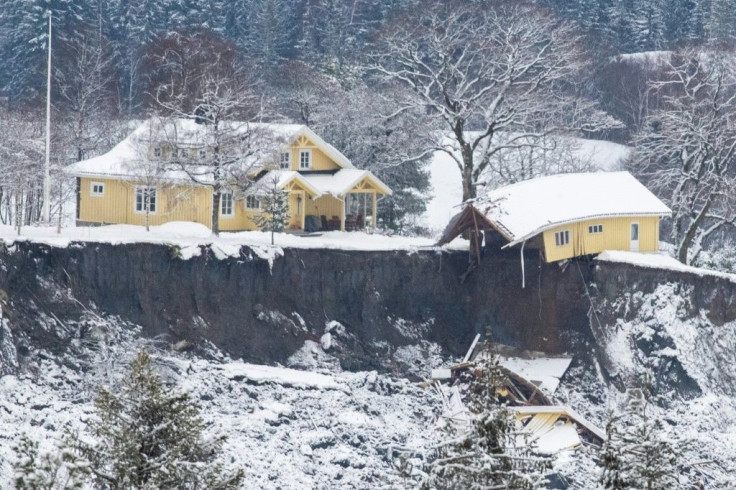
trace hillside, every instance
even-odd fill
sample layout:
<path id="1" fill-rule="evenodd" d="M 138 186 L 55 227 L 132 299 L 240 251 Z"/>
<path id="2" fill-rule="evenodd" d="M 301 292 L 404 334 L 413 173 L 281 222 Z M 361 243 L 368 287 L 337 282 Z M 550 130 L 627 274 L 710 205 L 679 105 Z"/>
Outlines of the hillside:
<path id="1" fill-rule="evenodd" d="M 466 283 L 458 283 L 466 261 L 465 252 L 327 250 L 286 248 L 270 263 L 245 247 L 231 257 L 218 257 L 209 244 L 190 258 L 172 257 L 169 244 L 114 244 L 75 242 L 62 247 L 20 240 L 1 251 L 0 289 L 4 290 L 2 349 L 2 406 L 7 416 L 1 425 L 3 476 L 13 459 L 9 441 L 24 431 L 50 444 L 65 427 L 77 427 L 90 413 L 95 386 L 101 383 L 116 386 L 126 362 L 142 345 L 156 352 L 156 362 L 168 380 L 184 385 L 199 400 L 211 430 L 229 435 L 225 453 L 246 467 L 248 484 L 263 488 L 296 487 L 335 488 L 406 486 L 415 478 L 399 471 L 406 458 L 420 465 L 437 434 L 432 427 L 440 412 L 440 400 L 433 391 L 416 384 L 433 369 L 462 356 L 475 332 L 491 328 L 494 340 L 520 348 L 572 355 L 573 361 L 555 396 L 602 427 L 630 381 L 651 372 L 654 409 L 678 441 L 689 439 L 688 462 L 710 461 L 701 468 L 712 488 L 729 488 L 736 429 L 736 398 L 732 386 L 734 357 L 733 330 L 736 326 L 736 282 L 729 276 L 638 262 L 627 255 L 603 256 L 593 263 L 577 262 L 564 269 L 547 264 L 527 276 L 527 288 L 521 289 L 517 253 L 490 255 Z M 591 452 L 582 452 L 558 460 L 557 468 L 577 489 L 590 488 L 597 475 Z M 318 279 L 308 281 L 295 269 L 319 271 Z M 315 297 L 335 299 L 315 304 Z"/>

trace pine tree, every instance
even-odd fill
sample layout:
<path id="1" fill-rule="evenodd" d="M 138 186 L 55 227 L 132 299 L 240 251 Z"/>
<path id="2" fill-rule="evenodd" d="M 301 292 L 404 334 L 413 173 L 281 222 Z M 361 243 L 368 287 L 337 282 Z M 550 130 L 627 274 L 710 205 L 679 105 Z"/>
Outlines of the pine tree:
<path id="1" fill-rule="evenodd" d="M 274 245 L 274 236 L 276 232 L 282 232 L 285 228 L 288 222 L 290 216 L 289 203 L 289 193 L 279 187 L 279 176 L 274 177 L 258 187 L 261 204 L 261 212 L 252 218 L 253 222 L 263 231 L 271 231 L 271 244 Z"/>
<path id="2" fill-rule="evenodd" d="M 243 477 L 242 470 L 226 476 L 216 459 L 224 441 L 222 437 L 209 439 L 204 437 L 204 423 L 199 414 L 199 408 L 187 394 L 166 386 L 154 371 L 150 356 L 142 350 L 131 364 L 130 372 L 118 395 L 106 388 L 101 388 L 95 403 L 97 417 L 88 423 L 90 435 L 96 441 L 92 444 L 77 436 L 69 437 L 68 446 L 88 461 L 98 487 L 113 489 L 173 488 L 184 489 L 237 489 Z"/>
<path id="3" fill-rule="evenodd" d="M 47 490 L 58 489 L 71 490 L 82 489 L 85 480 L 89 473 L 88 466 L 71 451 L 59 448 L 51 452 L 40 452 L 38 443 L 23 433 L 14 448 L 16 456 L 13 481 L 16 489 L 21 490 Z"/>
<path id="4" fill-rule="evenodd" d="M 7 0 L 0 3 L 0 33 L 4 33 L 0 47 L 3 63 L 2 81 L 3 87 L 12 97 L 25 99 L 42 96 L 46 81 L 46 67 L 45 63 L 48 41 L 48 15 L 51 14 L 53 19 L 52 48 L 59 61 L 63 61 L 63 56 L 59 56 L 62 52 L 65 44 L 79 39 L 86 26 L 86 22 L 91 16 L 88 2 L 81 2 L 73 0 Z"/>
<path id="5" fill-rule="evenodd" d="M 531 449 L 517 429 L 511 413 L 503 404 L 500 394 L 503 390 L 505 377 L 501 370 L 497 360 L 487 357 L 477 363 L 471 370 L 466 404 L 473 416 L 468 428 L 448 421 L 445 427 L 445 439 L 436 449 L 427 466 L 427 477 L 423 483 L 423 489 L 456 489 L 479 490 L 496 488 L 526 490 L 544 488 L 546 479 L 544 475 L 551 462 L 546 458 L 534 455 Z"/>
<path id="6" fill-rule="evenodd" d="M 736 33 L 736 0 L 711 0 L 710 5 L 710 14 L 707 24 L 708 38 L 716 40 L 726 40 L 732 38 Z"/>
<path id="7" fill-rule="evenodd" d="M 636 488 L 650 490 L 665 490 L 677 487 L 677 464 L 682 452 L 681 447 L 668 437 L 661 420 L 650 418 L 647 413 L 646 400 L 639 390 L 632 391 L 624 413 L 612 419 L 607 426 L 607 439 L 602 450 L 601 459 L 603 470 L 599 481 L 603 489 L 620 490 Z"/>

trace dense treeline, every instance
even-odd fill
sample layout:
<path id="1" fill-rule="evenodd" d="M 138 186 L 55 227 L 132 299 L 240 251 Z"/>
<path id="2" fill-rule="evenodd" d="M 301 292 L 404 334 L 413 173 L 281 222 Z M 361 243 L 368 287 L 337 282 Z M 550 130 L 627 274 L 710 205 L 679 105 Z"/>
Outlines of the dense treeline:
<path id="1" fill-rule="evenodd" d="M 0 72 L 0 83 L 10 98 L 24 100 L 38 94 L 44 83 L 42 75 L 46 11 L 51 10 L 55 20 L 60 49 L 78 43 L 102 43 L 112 57 L 119 108 L 126 113 L 136 113 L 142 105 L 142 82 L 147 76 L 143 55 L 154 39 L 172 33 L 206 29 L 233 43 L 254 62 L 255 66 L 264 76 L 272 78 L 284 60 L 302 60 L 321 70 L 348 77 L 351 63 L 369 46 L 383 27 L 404 10 L 418 12 L 422 2 L 418 0 L 160 0 L 9 0 L 0 5 L 0 37 L 4 64 Z M 736 0 L 537 0 L 565 17 L 573 20 L 595 40 L 598 47 L 625 53 L 668 48 L 684 40 L 729 39 L 736 33 Z M 472 0 L 458 3 L 502 3 L 497 0 Z"/>

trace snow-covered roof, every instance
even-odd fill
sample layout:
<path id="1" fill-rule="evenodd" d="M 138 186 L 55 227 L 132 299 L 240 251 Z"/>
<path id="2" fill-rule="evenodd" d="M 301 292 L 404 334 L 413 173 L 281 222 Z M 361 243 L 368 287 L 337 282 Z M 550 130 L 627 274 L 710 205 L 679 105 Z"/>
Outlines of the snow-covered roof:
<path id="1" fill-rule="evenodd" d="M 212 145 L 213 132 L 210 127 L 188 119 L 170 119 L 163 120 L 151 119 L 142 123 L 127 137 L 107 153 L 90 159 L 72 164 L 65 169 L 67 173 L 75 176 L 117 178 L 140 177 L 142 170 L 148 162 L 148 146 L 158 144 L 173 145 L 179 148 L 205 148 Z M 239 136 L 262 139 L 251 146 L 253 153 L 243 161 L 244 167 L 251 168 L 255 165 L 269 163 L 280 148 L 290 144 L 298 137 L 305 136 L 323 151 L 342 168 L 353 169 L 352 163 L 340 152 L 305 125 L 268 123 L 255 123 L 231 121 L 220 123 L 221 130 L 227 132 L 228 136 Z M 161 177 L 173 180 L 187 180 L 183 170 L 167 169 Z M 196 174 L 206 173 L 206 166 L 202 165 L 202 172 Z"/>
<path id="2" fill-rule="evenodd" d="M 320 190 L 310 183 L 303 175 L 296 171 L 284 170 L 271 170 L 258 179 L 251 192 L 251 193 L 256 194 L 264 189 L 264 186 L 268 186 L 275 178 L 277 181 L 277 188 L 282 189 L 290 183 L 295 181 L 309 192 L 313 198 L 319 197 L 323 194 Z"/>
<path id="3" fill-rule="evenodd" d="M 454 158 L 461 158 L 460 150 L 452 137 L 442 136 L 439 145 L 447 150 L 437 150 L 433 155 L 427 167 L 432 188 L 431 194 L 426 203 L 426 210 L 423 214 L 422 221 L 430 230 L 437 231 L 443 230 L 449 219 L 460 211 L 463 202 L 462 195 L 462 175 Z M 553 137 L 557 143 L 554 149 L 545 151 L 551 161 L 565 161 L 569 158 L 579 162 L 588 162 L 591 170 L 618 171 L 624 168 L 623 164 L 630 156 L 633 148 L 604 140 L 594 140 L 562 135 Z M 515 163 L 519 156 L 516 152 L 509 150 L 500 154 L 513 166 L 526 164 L 522 162 Z M 488 170 L 480 177 L 481 181 L 493 181 L 495 177 Z M 476 159 L 482 159 L 484 147 L 480 145 L 476 152 Z M 473 137 L 477 133 L 467 132 L 468 137 Z"/>
<path id="4" fill-rule="evenodd" d="M 509 246 L 522 242 L 550 228 L 578 221 L 611 217 L 634 216 L 668 216 L 671 212 L 669 208 L 628 172 L 597 172 L 593 173 L 561 174 L 524 181 L 491 191 L 479 201 L 488 203 L 487 209 L 483 209 L 484 214 L 509 241 Z"/>
<path id="5" fill-rule="evenodd" d="M 597 427 L 580 414 L 571 408 L 566 406 L 519 406 L 517 407 L 510 407 L 512 411 L 518 414 L 523 415 L 554 414 L 566 415 L 576 423 L 582 426 L 601 440 L 605 440 L 606 437 L 605 432 Z"/>
<path id="6" fill-rule="evenodd" d="M 334 196 L 339 196 L 343 195 L 349 191 L 364 178 L 368 177 L 371 183 L 377 187 L 379 191 L 387 195 L 391 195 L 392 191 L 387 185 L 370 172 L 366 170 L 350 169 L 341 169 L 333 174 L 327 173 L 306 173 L 302 175 L 307 182 L 320 191 L 321 194 L 328 194 Z"/>

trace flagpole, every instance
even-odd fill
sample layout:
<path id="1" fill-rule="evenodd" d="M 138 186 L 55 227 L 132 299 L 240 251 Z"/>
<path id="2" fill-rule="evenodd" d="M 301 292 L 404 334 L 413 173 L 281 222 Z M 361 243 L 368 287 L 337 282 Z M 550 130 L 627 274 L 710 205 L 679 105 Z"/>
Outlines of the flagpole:
<path id="1" fill-rule="evenodd" d="M 51 123 L 51 68 L 52 16 L 50 10 L 48 13 L 48 50 L 47 83 L 46 126 L 46 149 L 43 188 L 43 218 L 46 223 L 50 223 L 50 147 L 51 139 L 50 135 Z"/>

